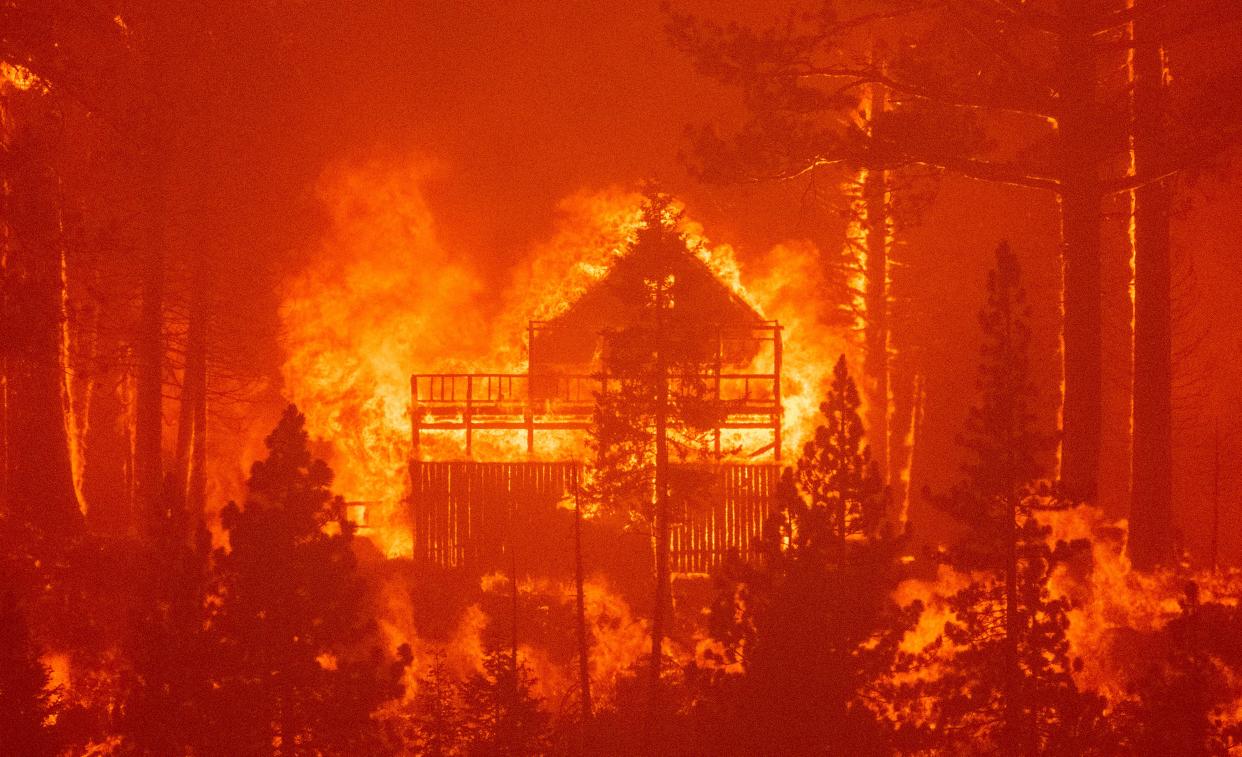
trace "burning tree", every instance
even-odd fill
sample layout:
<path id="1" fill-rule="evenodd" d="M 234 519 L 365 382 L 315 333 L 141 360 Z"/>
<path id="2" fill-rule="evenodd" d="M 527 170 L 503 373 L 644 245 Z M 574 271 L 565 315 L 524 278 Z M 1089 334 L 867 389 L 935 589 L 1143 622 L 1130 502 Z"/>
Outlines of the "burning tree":
<path id="1" fill-rule="evenodd" d="M 738 25 L 695 24 L 676 16 L 673 32 L 709 74 L 745 90 L 751 118 L 736 134 L 724 138 L 704 129 L 696 140 L 718 173 L 748 180 L 798 178 L 826 166 L 864 166 L 893 171 L 909 166 L 928 166 L 961 176 L 1049 193 L 1056 196 L 1063 253 L 1063 448 L 1059 477 L 1079 497 L 1092 498 L 1099 492 L 1123 498 L 1131 487 L 1132 559 L 1146 569 L 1172 559 L 1172 401 L 1173 385 L 1170 211 L 1177 179 L 1221 160 L 1239 139 L 1237 63 L 1195 63 L 1197 46 L 1210 47 L 1237 30 L 1238 16 L 1230 3 L 1214 0 L 1169 3 L 1156 0 L 1055 0 L 1031 2 L 869 0 L 859 3 L 830 3 L 757 30 Z M 1106 418 L 1106 304 L 1122 301 L 1132 308 L 1134 342 L 1132 476 L 1108 475 L 1104 430 L 1126 422 Z M 1124 278 L 1107 276 L 1103 228 L 1108 206 L 1125 199 L 1135 287 L 1124 292 Z M 878 121 L 874 113 L 860 127 L 843 120 L 878 89 L 902 106 Z M 882 40 L 898 27 L 892 55 L 860 53 L 858 40 Z"/>
<path id="2" fill-rule="evenodd" d="M 823 248 L 824 266 L 839 279 L 846 279 L 845 292 L 834 292 L 836 304 L 850 326 L 861 329 L 864 355 L 861 385 L 873 456 L 884 484 L 899 486 L 898 476 L 909 414 L 897 412 L 913 393 L 914 370 L 906 370 L 894 358 L 900 320 L 894 275 L 900 235 L 933 196 L 937 171 L 912 168 L 904 158 L 916 133 L 926 142 L 940 140 L 940 151 L 961 153 L 979 139 L 959 118 L 950 127 L 944 110 L 929 108 L 920 100 L 895 94 L 886 81 L 879 78 L 848 87 L 822 88 L 815 79 L 780 74 L 783 67 L 827 53 L 887 70 L 901 59 L 903 27 L 880 19 L 828 39 L 799 27 L 804 18 L 794 11 L 770 28 L 754 29 L 674 12 L 669 30 L 675 44 L 693 58 L 700 71 L 743 92 L 747 108 L 744 122 L 731 134 L 723 134 L 713 125 L 693 129 L 693 171 L 708 182 L 735 183 L 808 181 L 803 201 L 815 202 L 827 193 L 827 203 L 845 204 L 846 237 L 840 257 Z M 826 192 L 818 187 L 826 174 L 831 188 Z"/>
<path id="3" fill-rule="evenodd" d="M 928 703 L 927 728 L 937 743 L 994 750 L 1007 754 L 1080 753 L 1098 735 L 1102 701 L 1094 695 L 1077 691 L 1066 636 L 1068 599 L 1051 595 L 1049 580 L 1056 567 L 1085 545 L 1080 543 L 1049 545 L 1050 529 L 1038 520 L 1037 512 L 1070 508 L 1074 505 L 1041 480 L 1054 439 L 1034 429 L 1030 403 L 1035 391 L 1028 378 L 1029 327 L 1018 261 L 1005 243 L 996 252 L 996 269 L 988 276 L 988 304 L 979 316 L 984 335 L 979 385 L 982 400 L 971 410 L 961 442 L 975 459 L 964 467 L 966 479 L 933 501 L 967 529 L 963 540 L 945 556 L 953 567 L 972 576 L 967 586 L 947 599 L 953 616 L 932 649 L 947 645 L 953 655 L 944 675 L 910 686 L 917 699 Z"/>

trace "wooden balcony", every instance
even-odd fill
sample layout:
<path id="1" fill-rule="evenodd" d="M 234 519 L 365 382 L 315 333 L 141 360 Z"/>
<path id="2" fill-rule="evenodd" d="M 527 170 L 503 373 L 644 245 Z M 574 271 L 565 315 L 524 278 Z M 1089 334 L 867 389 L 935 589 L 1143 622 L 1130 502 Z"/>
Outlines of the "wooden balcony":
<path id="1" fill-rule="evenodd" d="M 418 460 L 424 433 L 461 433 L 466 458 L 472 457 L 474 432 L 486 430 L 525 431 L 527 455 L 535 456 L 537 435 L 544 432 L 583 431 L 589 429 L 598 394 L 615 387 L 603 373 L 561 372 L 545 361 L 536 360 L 526 373 L 456 373 L 414 374 L 411 378 L 411 405 L 413 458 Z M 770 429 L 773 442 L 750 456 L 772 451 L 777 462 L 780 458 L 781 420 L 780 373 L 781 355 L 780 326 L 774 322 L 740 332 L 735 329 L 718 333 L 715 365 L 693 377 L 672 378 L 670 392 L 676 397 L 680 385 L 690 382 L 701 389 L 696 396 L 718 405 L 716 416 L 722 419 L 716 429 L 716 446 L 719 453 L 721 432 L 730 429 Z M 726 366 L 725 358 L 742 340 L 769 345 L 771 370 L 758 372 L 736 370 Z M 533 344 L 540 325 L 531 323 L 530 333 Z"/>

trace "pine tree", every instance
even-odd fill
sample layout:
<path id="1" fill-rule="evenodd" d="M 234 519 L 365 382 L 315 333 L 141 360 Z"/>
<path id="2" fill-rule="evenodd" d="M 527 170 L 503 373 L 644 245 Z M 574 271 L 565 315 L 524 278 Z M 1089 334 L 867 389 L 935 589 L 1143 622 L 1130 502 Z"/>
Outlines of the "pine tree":
<path id="1" fill-rule="evenodd" d="M 408 649 L 389 659 L 381 650 L 377 629 L 366 602 L 366 587 L 358 574 L 350 544 L 353 529 L 344 517 L 342 500 L 329 492 L 333 474 L 323 461 L 311 458 L 303 416 L 291 405 L 266 441 L 269 456 L 253 465 L 244 509 L 231 502 L 220 516 L 229 539 L 229 549 L 215 552 L 218 606 L 211 623 L 221 664 L 214 698 L 218 729 L 213 749 L 223 753 L 273 753 L 310 752 L 333 754 L 376 750 L 380 732 L 371 715 L 383 702 L 401 695 L 400 674 L 409 661 Z"/>
<path id="2" fill-rule="evenodd" d="M 145 579 L 136 589 L 140 596 L 132 618 L 126 645 L 131 667 L 122 700 L 118 729 L 126 745 L 143 754 L 173 754 L 202 749 L 213 741 L 215 735 L 205 712 L 209 705 L 217 660 L 212 653 L 214 637 L 208 632 L 211 535 L 200 523 L 194 548 L 182 543 L 180 527 L 167 523 L 161 543 L 147 547 L 143 574 Z"/>
<path id="3" fill-rule="evenodd" d="M 1068 600 L 1051 594 L 1048 583 L 1055 567 L 1084 544 L 1048 544 L 1049 528 L 1039 523 L 1036 512 L 1071 507 L 1051 486 L 1039 482 L 1053 439 L 1036 431 L 1030 408 L 1035 390 L 1028 377 L 1028 316 L 1018 263 L 1005 243 L 996 251 L 997 266 L 988 279 L 988 302 L 979 319 L 984 335 L 979 385 L 981 400 L 971 411 L 959 443 L 972 453 L 972 461 L 964 466 L 965 478 L 948 493 L 932 500 L 965 527 L 966 537 L 945 556 L 952 566 L 977 578 L 947 600 L 954 619 L 946 623 L 940 642 L 954 648 L 952 663 L 942 677 L 915 688 L 922 702 L 930 702 L 929 727 L 940 747 L 958 750 L 994 750 L 1013 755 L 1082 750 L 1100 712 L 1099 700 L 1076 689 L 1066 637 Z"/>
<path id="4" fill-rule="evenodd" d="M 611 510 L 627 513 L 633 521 L 650 528 L 653 545 L 655 582 L 650 663 L 651 713 L 653 720 L 661 713 L 660 690 L 663 645 L 671 611 L 669 544 L 674 472 L 669 465 L 673 457 L 690 460 L 707 458 L 708 432 L 717 426 L 722 409 L 713 399 L 704 377 L 708 366 L 715 358 L 719 324 L 695 305 L 692 276 L 685 276 L 687 267 L 700 266 L 684 233 L 677 228 L 681 217 L 666 194 L 650 194 L 643 206 L 643 222 L 625 254 L 617 260 L 609 280 L 633 310 L 629 324 L 606 332 L 601 375 L 602 390 L 597 394 L 589 442 L 595 458 L 590 495 Z M 678 500 L 691 496 L 703 484 L 701 476 L 678 470 Z"/>
<path id="5" fill-rule="evenodd" d="M 884 502 L 884 490 L 863 446 L 863 429 L 857 414 L 858 395 L 842 361 L 837 362 L 834 383 L 822 408 L 825 419 L 797 463 L 797 476 L 791 468 L 784 470 L 775 495 L 775 510 L 765 528 L 758 561 L 729 563 L 715 574 L 716 592 L 711 615 L 711 635 L 722 644 L 725 663 L 741 664 L 745 676 L 736 684 L 726 677 L 714 693 L 717 723 L 709 730 L 722 736 L 721 750 L 731 747 L 754 752 L 880 754 L 891 752 L 888 726 L 867 704 L 875 683 L 892 673 L 900 641 L 921 610 L 917 605 L 902 611 L 890 598 L 899 578 L 900 538 L 882 537 L 877 526 Z"/>
<path id="6" fill-rule="evenodd" d="M 863 444 L 864 430 L 858 411 L 860 400 L 854 381 L 849 375 L 845 359 L 842 355 L 834 366 L 831 390 L 819 409 L 827 422 L 816 428 L 813 439 L 807 443 L 797 465 L 798 484 L 810 499 L 810 509 L 815 512 L 822 511 L 829 520 L 830 532 L 842 542 L 852 535 L 871 535 L 878 526 L 885 506 L 885 488 L 881 477 L 870 456 L 869 448 Z"/>
<path id="7" fill-rule="evenodd" d="M 51 685 L 50 669 L 40 661 L 40 654 L 31 637 L 22 613 L 12 592 L 0 592 L 0 753 L 36 757 L 59 754 L 58 744 L 50 720 L 56 711 L 54 701 L 55 691 Z"/>
<path id="8" fill-rule="evenodd" d="M 549 717 L 540 709 L 540 701 L 531 693 L 535 681 L 526 662 L 515 659 L 510 650 L 494 648 L 485 653 L 482 672 L 471 677 L 464 686 L 466 751 L 471 755 L 487 755 L 491 757 L 522 757 L 545 754 L 549 745 Z"/>
<path id="9" fill-rule="evenodd" d="M 458 702 L 459 694 L 459 685 L 449 669 L 442 651 L 438 652 L 426 674 L 419 679 L 414 702 L 413 727 L 414 742 L 419 754 L 429 757 L 443 757 L 457 753 L 463 734 L 462 713 Z"/>

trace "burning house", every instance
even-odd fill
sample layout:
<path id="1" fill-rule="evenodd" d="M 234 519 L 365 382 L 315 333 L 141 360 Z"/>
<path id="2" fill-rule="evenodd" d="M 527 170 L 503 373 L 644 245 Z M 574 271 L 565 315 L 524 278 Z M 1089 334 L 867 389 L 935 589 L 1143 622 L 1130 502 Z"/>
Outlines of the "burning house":
<path id="1" fill-rule="evenodd" d="M 695 368 L 672 379 L 673 384 L 695 386 L 700 399 L 711 411 L 700 456 L 693 462 L 683 460 L 674 467 L 699 471 L 706 485 L 700 496 L 675 498 L 670 536 L 671 566 L 678 572 L 703 572 L 731 551 L 745 554 L 761 531 L 778 474 L 782 443 L 781 363 L 782 335 L 780 323 L 765 318 L 719 279 L 694 251 L 681 244 L 661 250 L 636 249 L 615 259 L 608 272 L 552 320 L 530 320 L 525 334 L 526 370 L 506 373 L 421 373 L 411 376 L 412 453 L 409 466 L 414 558 L 429 564 L 484 570 L 496 565 L 512 526 L 538 518 L 572 495 L 584 472 L 582 454 L 600 402 L 622 379 L 608 370 L 628 335 L 646 316 L 653 287 L 666 286 L 670 312 L 680 328 L 665 325 L 655 340 L 672 331 L 696 355 Z M 494 459 L 495 445 L 479 446 L 478 437 L 499 434 L 516 441 L 502 459 Z M 458 444 L 427 444 L 451 436 Z"/>

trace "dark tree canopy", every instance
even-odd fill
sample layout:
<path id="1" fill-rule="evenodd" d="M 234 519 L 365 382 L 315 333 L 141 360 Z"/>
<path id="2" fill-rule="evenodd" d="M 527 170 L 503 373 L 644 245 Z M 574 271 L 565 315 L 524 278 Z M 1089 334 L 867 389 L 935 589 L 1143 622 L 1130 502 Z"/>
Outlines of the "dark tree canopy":
<path id="1" fill-rule="evenodd" d="M 220 663 L 214 695 L 221 721 L 219 749 L 224 752 L 252 753 L 269 749 L 274 739 L 298 749 L 344 754 L 375 749 L 380 735 L 370 715 L 382 703 L 401 694 L 400 673 L 409 660 L 408 652 L 394 659 L 381 647 L 351 546 L 352 527 L 343 517 L 343 502 L 329 491 L 333 475 L 324 462 L 310 456 L 303 416 L 291 405 L 266 441 L 269 455 L 252 467 L 245 507 L 231 504 L 221 513 L 230 548 L 216 551 L 216 588 L 221 600 L 212 621 Z"/>
<path id="2" fill-rule="evenodd" d="M 849 375 L 844 355 L 834 365 L 831 388 L 819 410 L 826 422 L 816 428 L 812 440 L 807 442 L 796 467 L 798 486 L 809 497 L 810 512 L 821 512 L 828 520 L 828 531 L 841 541 L 853 535 L 873 535 L 880 524 L 886 505 L 887 491 L 864 443 L 864 431 L 858 411 L 861 401 L 853 379 Z"/>
<path id="3" fill-rule="evenodd" d="M 1037 433 L 1029 406 L 1034 390 L 1028 379 L 1029 328 L 1019 266 L 1007 244 L 997 248 L 995 269 L 988 276 L 988 302 L 979 315 L 983 338 L 978 386 L 980 399 L 971 410 L 960 442 L 972 455 L 959 485 L 933 501 L 965 528 L 964 538 L 943 557 L 954 567 L 972 577 L 967 586 L 946 599 L 953 614 L 930 651 L 934 656 L 943 646 L 952 650 L 952 663 L 940 676 L 906 687 L 910 702 L 925 718 L 923 730 L 929 740 L 956 750 L 997 750 L 1009 754 L 1084 753 L 1103 744 L 1102 700 L 1094 694 L 1080 691 L 1072 676 L 1077 661 L 1071 659 L 1067 637 L 1069 599 L 1054 595 L 1048 584 L 1057 566 L 1085 548 L 1083 543 L 1048 542 L 1051 530 L 1038 519 L 1038 513 L 1071 507 L 1048 482 L 1040 482 L 1040 455 L 1047 450 L 1051 438 Z"/>
<path id="4" fill-rule="evenodd" d="M 905 540 L 882 535 L 877 527 L 884 503 L 884 492 L 863 448 L 863 429 L 856 412 L 859 400 L 842 358 L 837 364 L 834 383 L 822 408 L 825 419 L 793 469 L 784 470 L 758 552 L 753 562 L 729 562 L 716 572 L 710 631 L 723 648 L 723 663 L 742 665 L 743 678 L 734 684 L 726 675 L 709 695 L 721 753 L 732 747 L 755 752 L 884 754 L 892 750 L 892 724 L 872 708 L 874 690 L 895 670 L 899 642 L 922 610 L 917 604 L 903 611 L 890 598 L 901 575 L 899 556 Z"/>

